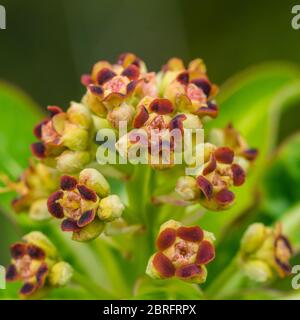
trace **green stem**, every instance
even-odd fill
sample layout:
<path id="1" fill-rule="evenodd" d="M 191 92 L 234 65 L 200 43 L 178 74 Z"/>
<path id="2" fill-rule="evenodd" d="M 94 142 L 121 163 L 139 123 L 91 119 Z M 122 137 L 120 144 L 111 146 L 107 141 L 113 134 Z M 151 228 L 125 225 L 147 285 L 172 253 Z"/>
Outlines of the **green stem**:
<path id="1" fill-rule="evenodd" d="M 154 171 L 149 165 L 136 165 L 134 168 L 134 173 L 126 187 L 127 190 L 129 211 L 131 215 L 131 220 L 144 226 L 144 232 L 136 235 L 133 240 L 140 245 L 134 246 L 135 266 L 136 266 L 138 275 L 144 274 L 148 259 L 152 253 L 153 245 L 153 225 L 154 211 L 155 209 L 152 204 L 151 199 L 155 185 Z"/>
<path id="2" fill-rule="evenodd" d="M 218 299 L 227 295 L 229 290 L 234 290 L 239 283 L 240 283 L 241 277 L 241 272 L 237 262 L 239 257 L 235 256 L 231 261 L 227 267 L 221 272 L 213 282 L 205 291 L 205 296 L 210 299 Z"/>
<path id="3" fill-rule="evenodd" d="M 95 298 L 102 299 L 117 299 L 117 297 L 110 292 L 96 284 L 91 281 L 81 274 L 75 271 L 72 278 L 74 282 L 78 284 L 82 287 L 88 292 L 92 294 Z"/>

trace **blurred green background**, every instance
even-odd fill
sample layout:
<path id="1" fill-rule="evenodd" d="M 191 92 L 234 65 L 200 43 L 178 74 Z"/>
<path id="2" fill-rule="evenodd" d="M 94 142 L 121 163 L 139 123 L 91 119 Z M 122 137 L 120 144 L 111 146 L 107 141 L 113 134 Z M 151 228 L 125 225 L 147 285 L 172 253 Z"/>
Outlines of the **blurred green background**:
<path id="1" fill-rule="evenodd" d="M 69 0 L 1 0 L 0 3 L 6 7 L 7 15 L 7 30 L 0 32 L 0 77 L 21 87 L 36 101 L 42 106 L 49 104 L 65 105 L 72 99 L 79 99 L 84 90 L 80 84 L 79 78 L 82 73 L 89 71 L 93 63 L 100 59 L 108 59 L 113 61 L 120 52 L 131 51 L 142 57 L 147 63 L 150 69 L 159 69 L 172 55 L 181 57 L 186 61 L 201 56 L 207 64 L 210 76 L 215 82 L 220 84 L 233 74 L 251 65 L 265 61 L 276 60 L 284 60 L 300 63 L 300 31 L 293 30 L 291 26 L 291 8 L 297 1 L 281 0 L 282 1 L 260 0 L 242 1 L 236 0 L 219 1 L 187 0 L 79 0 L 75 1 Z"/>
<path id="2" fill-rule="evenodd" d="M 80 83 L 80 75 L 90 71 L 91 66 L 100 59 L 115 60 L 118 55 L 125 51 L 134 52 L 146 62 L 149 69 L 158 70 L 172 56 L 179 56 L 186 62 L 199 56 L 206 62 L 211 80 L 220 85 L 237 73 L 252 66 L 277 61 L 276 68 L 266 66 L 241 75 L 224 86 L 224 93 L 219 99 L 222 107 L 220 117 L 213 125 L 223 126 L 231 120 L 246 136 L 253 146 L 258 146 L 262 152 L 261 159 L 266 159 L 274 150 L 272 143 L 276 146 L 300 128 L 299 118 L 300 112 L 299 83 L 287 93 L 294 97 L 286 99 L 278 95 L 285 107 L 276 130 L 276 141 L 267 138 L 265 128 L 273 122 L 269 117 L 269 105 L 277 102 L 276 95 L 284 85 L 300 79 L 300 32 L 291 28 L 291 10 L 296 1 L 283 1 L 257 0 L 248 1 L 157 0 L 148 1 L 142 0 L 43 0 L 1 0 L 0 4 L 5 6 L 7 14 L 7 30 L 0 30 L 0 170 L 17 177 L 27 164 L 30 153 L 28 145 L 34 139 L 31 133 L 32 127 L 48 104 L 59 105 L 66 109 L 70 100 L 79 100 L 85 90 Z M 299 200 L 299 192 L 290 192 L 291 180 L 300 191 L 300 174 L 297 170 L 300 159 L 299 151 L 287 166 L 289 174 L 294 170 L 290 180 L 281 163 L 273 168 L 267 164 L 271 168 L 265 178 L 257 181 L 258 172 L 249 184 L 248 191 L 255 185 L 265 185 L 266 197 L 259 209 L 255 211 L 254 217 L 261 216 L 262 220 L 272 223 L 283 212 L 294 206 Z M 19 237 L 21 230 L 9 216 L 9 195 L 0 198 L 0 264 L 8 264 L 8 245 Z M 228 221 L 223 216 L 217 220 L 204 217 L 202 223 L 216 229 L 223 224 L 235 226 L 238 213 L 249 211 L 250 194 L 239 207 L 227 215 Z M 236 248 L 241 231 L 220 246 Z M 220 250 L 220 257 L 215 266 L 216 270 L 230 255 L 223 258 Z M 275 194 L 278 201 L 273 202 Z"/>

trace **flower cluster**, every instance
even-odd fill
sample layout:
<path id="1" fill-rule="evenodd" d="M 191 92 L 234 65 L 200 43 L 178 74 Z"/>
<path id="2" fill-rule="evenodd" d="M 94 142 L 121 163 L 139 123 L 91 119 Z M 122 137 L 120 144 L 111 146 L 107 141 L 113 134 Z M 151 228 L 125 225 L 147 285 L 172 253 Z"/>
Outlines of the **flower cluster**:
<path id="1" fill-rule="evenodd" d="M 246 275 L 255 281 L 260 282 L 264 282 L 270 280 L 277 274 L 281 277 L 284 277 L 290 274 L 291 268 L 289 261 L 293 253 L 291 245 L 287 237 L 282 234 L 281 225 L 277 224 L 274 228 L 264 226 L 262 223 L 254 223 L 248 227 L 241 241 L 240 252 L 240 263 Z"/>
<path id="2" fill-rule="evenodd" d="M 193 60 L 186 69 L 182 61 L 176 58 L 170 59 L 160 73 L 148 72 L 143 61 L 131 53 L 121 54 L 116 64 L 111 64 L 106 61 L 101 61 L 95 64 L 90 75 L 82 75 L 82 82 L 87 88 L 87 92 L 82 101 L 96 116 L 107 121 L 111 127 L 118 129 L 121 121 L 126 122 L 129 133 L 121 137 L 117 144 L 117 148 L 121 155 L 125 156 L 144 146 L 145 155 L 157 156 L 158 161 L 152 166 L 157 169 L 164 169 L 174 166 L 174 143 L 167 147 L 170 133 L 173 129 L 179 129 L 182 135 L 186 128 L 193 129 L 202 128 L 204 119 L 215 118 L 218 114 L 218 107 L 213 100 L 218 88 L 210 82 L 206 73 L 206 67 L 201 59 Z M 165 153 L 166 161 L 163 161 L 163 150 L 169 149 L 171 154 Z M 157 142 L 151 144 L 152 138 L 155 134 Z M 120 147 L 126 142 L 126 149 L 122 151 Z"/>
<path id="3" fill-rule="evenodd" d="M 146 272 L 150 277 L 160 279 L 167 279 L 172 277 L 176 277 L 182 280 L 195 283 L 201 283 L 205 282 L 207 275 L 206 265 L 215 258 L 215 251 L 213 243 L 214 237 L 212 234 L 203 230 L 197 226 L 187 227 L 174 220 L 169 220 L 163 224 L 160 228 L 156 243 L 158 251 L 149 260 Z"/>
<path id="4" fill-rule="evenodd" d="M 95 169 L 89 168 L 81 171 L 78 178 L 65 175 L 61 177 L 60 190 L 56 191 L 50 195 L 47 202 L 49 211 L 55 218 L 62 219 L 61 230 L 73 233 L 72 239 L 78 241 L 86 241 L 94 239 L 102 233 L 106 222 L 110 222 L 120 217 L 124 209 L 124 206 L 117 195 L 109 195 L 110 188 L 108 183 L 101 173 Z"/>
<path id="5" fill-rule="evenodd" d="M 32 219 L 43 219 L 51 217 L 61 220 L 61 231 L 71 232 L 73 240 L 83 242 L 95 239 L 100 236 L 106 225 L 121 218 L 125 207 L 118 195 L 112 194 L 107 180 L 96 168 L 95 160 L 98 153 L 97 133 L 99 129 L 109 129 L 116 136 L 113 145 L 121 157 L 130 157 L 138 154 L 138 161 L 145 157 L 153 169 L 168 169 L 176 165 L 175 157 L 183 155 L 182 145 L 189 144 L 186 134 L 191 131 L 191 140 L 197 144 L 191 147 L 192 153 L 199 152 L 204 157 L 200 165 L 196 160 L 188 165 L 196 174 L 182 173 L 182 166 L 165 173 L 165 177 L 175 176 L 176 186 L 170 183 L 166 188 L 174 199 L 174 189 L 184 204 L 200 203 L 206 209 L 218 211 L 228 209 L 235 201 L 234 187 L 239 187 L 244 184 L 247 175 L 257 156 L 257 150 L 249 147 L 245 139 L 230 125 L 223 129 L 211 129 L 205 136 L 205 142 L 196 140 L 196 132 L 218 116 L 219 110 L 214 99 L 219 89 L 208 78 L 205 65 L 201 59 L 192 60 L 187 66 L 178 58 L 171 58 L 160 72 L 148 72 L 144 62 L 133 53 L 124 53 L 113 65 L 107 61 L 100 61 L 93 66 L 90 74 L 83 75 L 81 79 L 86 91 L 80 103 L 72 102 L 65 112 L 57 106 L 47 107 L 51 115 L 39 123 L 34 129 L 34 134 L 39 141 L 32 144 L 31 149 L 35 158 L 16 184 L 4 178 L 7 189 L 17 191 L 18 195 L 12 204 L 17 212 L 28 210 Z M 186 226 L 176 220 L 170 220 L 161 225 L 156 242 L 157 251 L 149 258 L 146 273 L 154 279 L 177 278 L 188 282 L 201 284 L 206 281 L 208 264 L 215 258 L 214 235 L 196 226 Z M 72 275 L 72 268 L 59 258 L 56 248 L 42 233 L 34 231 L 24 237 L 22 242 L 11 245 L 12 264 L 8 267 L 6 277 L 8 281 L 20 280 L 24 282 L 20 292 L 22 298 L 52 287 L 66 284 Z M 270 228 L 260 224 L 252 224 L 242 238 L 239 256 L 240 265 L 248 276 L 258 281 L 266 281 L 276 275 L 284 276 L 290 273 L 289 259 L 293 253 L 287 237 L 282 235 L 280 227 Z M 130 207 L 137 197 L 139 184 L 134 191 L 132 182 L 128 190 L 128 210 L 125 219 L 136 213 Z M 138 229 L 152 232 L 147 225 L 141 227 L 139 223 L 150 220 L 136 217 Z M 125 167 L 126 177 L 136 179 L 131 167 Z M 151 208 L 151 199 L 143 199 L 141 208 Z M 156 178 L 146 176 L 153 189 L 158 185 Z M 107 166 L 103 172 L 122 171 L 120 167 L 114 168 Z M 115 242 L 119 248 L 118 241 L 129 238 L 123 234 Z M 121 129 L 123 122 L 128 128 L 124 134 Z"/>
<path id="6" fill-rule="evenodd" d="M 44 288 L 48 288 L 65 285 L 70 279 L 72 275 L 72 267 L 67 263 L 59 259 L 58 253 L 56 248 L 45 235 L 37 231 L 33 231 L 23 237 L 23 241 L 15 243 L 11 246 L 11 252 L 12 260 L 6 271 L 6 281 L 22 281 L 23 285 L 20 290 L 21 297 L 25 298 L 40 291 Z"/>

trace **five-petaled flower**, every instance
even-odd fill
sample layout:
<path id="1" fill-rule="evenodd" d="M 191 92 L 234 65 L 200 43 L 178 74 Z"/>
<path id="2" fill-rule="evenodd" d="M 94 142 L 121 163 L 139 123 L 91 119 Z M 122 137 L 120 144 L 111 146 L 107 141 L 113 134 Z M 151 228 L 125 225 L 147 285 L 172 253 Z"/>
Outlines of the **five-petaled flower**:
<path id="1" fill-rule="evenodd" d="M 195 178 L 191 177 L 180 177 L 177 182 L 176 189 L 177 193 L 185 200 L 190 201 L 199 201 L 205 207 L 212 210 L 222 210 L 226 209 L 234 203 L 235 197 L 234 193 L 228 189 L 232 186 L 240 186 L 245 182 L 246 172 L 240 164 L 236 163 L 234 151 L 228 147 L 216 147 L 215 145 L 208 143 L 204 143 L 204 164 L 199 168 L 199 172 Z"/>
<path id="2" fill-rule="evenodd" d="M 23 285 L 20 290 L 21 297 L 25 298 L 40 291 L 45 288 L 64 285 L 69 281 L 72 275 L 72 269 L 69 264 L 59 259 L 57 251 L 55 247 L 46 236 L 39 232 L 35 231 L 24 236 L 22 242 L 14 243 L 11 247 L 11 253 L 12 259 L 11 264 L 7 267 L 6 276 L 6 281 L 23 281 Z"/>
<path id="3" fill-rule="evenodd" d="M 84 105 L 73 102 L 66 112 L 56 106 L 49 106 L 50 117 L 40 122 L 34 129 L 34 134 L 40 141 L 32 144 L 31 148 L 33 155 L 42 160 L 49 165 L 54 166 L 60 171 L 66 173 L 72 173 L 78 171 L 91 160 L 90 148 L 90 144 L 92 140 L 92 130 L 93 128 L 91 115 L 89 111 Z"/>
<path id="4" fill-rule="evenodd" d="M 132 125 L 133 129 L 127 134 L 122 136 L 118 141 L 116 146 L 121 155 L 129 158 L 137 154 L 147 162 L 144 163 L 150 163 L 153 168 L 158 169 L 166 169 L 174 166 L 175 162 L 175 155 L 182 157 L 184 145 L 184 129 L 198 129 L 202 128 L 202 124 L 198 116 L 190 114 L 177 113 L 172 102 L 165 98 L 160 98 L 144 97 L 139 103 L 136 108 L 136 113 L 133 119 Z"/>
<path id="5" fill-rule="evenodd" d="M 61 189 L 53 193 L 48 199 L 48 209 L 51 214 L 58 219 L 62 219 L 61 228 L 64 231 L 73 232 L 72 239 L 78 241 L 86 241 L 91 240 L 99 236 L 102 232 L 105 226 L 105 222 L 109 222 L 120 217 L 122 214 L 124 207 L 117 195 L 109 195 L 110 188 L 108 183 L 101 173 L 95 169 L 89 168 L 81 171 L 78 179 L 74 177 L 65 175 L 61 177 L 61 181 L 60 185 Z"/>
<path id="6" fill-rule="evenodd" d="M 151 278 L 166 279 L 176 277 L 182 280 L 195 283 L 201 283 L 205 282 L 207 275 L 206 265 L 215 258 L 215 251 L 213 243 L 214 237 L 212 234 L 203 230 L 198 226 L 187 227 L 178 222 L 170 219 L 161 226 L 156 242 L 156 246 L 158 250 L 149 260 L 146 272 Z"/>
<path id="7" fill-rule="evenodd" d="M 248 227 L 241 241 L 239 260 L 242 267 L 246 275 L 255 281 L 260 282 L 264 282 L 273 278 L 277 273 L 280 277 L 284 277 L 290 274 L 291 268 L 289 261 L 292 256 L 293 252 L 291 245 L 287 237 L 282 234 L 281 225 L 279 224 L 275 225 L 275 227 L 267 227 L 261 223 L 254 223 Z"/>
<path id="8" fill-rule="evenodd" d="M 82 76 L 82 82 L 87 88 L 87 93 L 83 98 L 82 103 L 89 107 L 95 115 L 102 117 L 107 117 L 112 126 L 118 128 L 118 122 L 122 120 L 127 121 L 129 125 L 133 118 L 135 111 L 134 105 L 144 96 L 157 96 L 157 90 L 155 73 L 147 73 L 145 63 L 135 55 L 131 53 L 123 53 L 119 58 L 116 64 L 111 64 L 107 61 L 100 61 L 94 65 L 91 74 Z"/>
<path id="9" fill-rule="evenodd" d="M 235 157 L 235 161 L 243 167 L 245 171 L 248 171 L 250 165 L 254 162 L 258 155 L 258 149 L 249 147 L 247 142 L 243 136 L 233 127 L 231 123 L 222 129 L 212 129 L 208 137 L 208 141 L 215 145 L 219 147 L 223 146 L 228 147 L 234 151 Z"/>
<path id="10" fill-rule="evenodd" d="M 218 114 L 218 108 L 213 99 L 218 90 L 217 86 L 211 83 L 207 76 L 205 63 L 200 59 L 196 59 L 190 62 L 187 69 L 185 67 L 181 59 L 175 58 L 171 58 L 164 67 L 162 73 L 162 78 L 160 87 L 160 91 L 162 95 L 172 101 L 172 102 L 180 112 L 189 112 L 202 118 L 208 116 L 212 118 L 216 118 Z"/>

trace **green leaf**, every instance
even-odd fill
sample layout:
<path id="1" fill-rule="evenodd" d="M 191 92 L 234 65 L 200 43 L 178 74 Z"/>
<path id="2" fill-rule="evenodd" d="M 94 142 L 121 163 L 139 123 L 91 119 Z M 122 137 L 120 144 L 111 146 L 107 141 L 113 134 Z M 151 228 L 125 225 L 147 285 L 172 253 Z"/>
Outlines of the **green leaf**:
<path id="1" fill-rule="evenodd" d="M 263 188 L 263 201 L 261 210 L 264 215 L 266 215 L 275 220 L 280 218 L 284 213 L 298 203 L 300 198 L 300 133 L 298 133 L 285 141 L 285 142 L 281 147 L 263 176 L 262 182 Z"/>
<path id="2" fill-rule="evenodd" d="M 35 139 L 32 133 L 33 127 L 42 117 L 42 113 L 38 107 L 28 96 L 18 89 L 6 83 L 0 82 L 0 108 L 1 112 L 0 123 L 0 158 L 1 156 L 0 170 L 5 172 L 13 177 L 17 177 L 27 165 L 30 154 L 30 145 Z"/>
<path id="3" fill-rule="evenodd" d="M 202 226 L 215 233 L 218 237 L 231 221 L 251 207 L 255 203 L 256 199 L 254 192 L 254 188 L 258 183 L 258 178 L 265 169 L 266 161 L 276 146 L 281 114 L 294 104 L 294 102 L 300 100 L 300 75 L 299 68 L 293 65 L 285 64 L 265 64 L 243 72 L 230 80 L 221 88 L 221 92 L 217 99 L 220 105 L 220 113 L 219 118 L 208 124 L 209 129 L 216 126 L 223 127 L 231 122 L 245 137 L 251 146 L 259 149 L 259 156 L 247 179 L 246 183 L 241 187 L 234 190 L 236 197 L 236 204 L 230 209 L 224 212 L 216 212 L 218 213 L 207 212 L 200 221 Z"/>
<path id="4" fill-rule="evenodd" d="M 0 119 L 0 172 L 8 175 L 12 178 L 17 178 L 26 166 L 30 155 L 30 151 L 29 147 L 30 143 L 34 141 L 34 137 L 32 133 L 33 126 L 38 122 L 41 117 L 41 113 L 37 105 L 24 93 L 20 90 L 4 82 L 0 82 L 0 110 L 1 114 Z M 14 217 L 11 213 L 10 206 L 10 202 L 13 194 L 0 194 L 0 238 L 1 244 L 0 263 L 5 264 L 8 260 L 8 249 L 9 244 L 17 239 L 17 228 L 13 223 Z"/>

